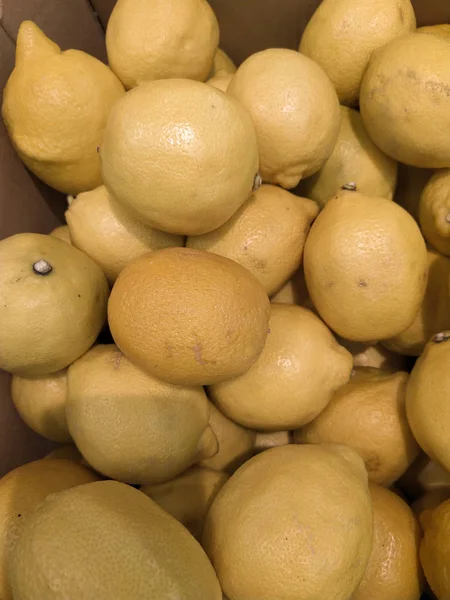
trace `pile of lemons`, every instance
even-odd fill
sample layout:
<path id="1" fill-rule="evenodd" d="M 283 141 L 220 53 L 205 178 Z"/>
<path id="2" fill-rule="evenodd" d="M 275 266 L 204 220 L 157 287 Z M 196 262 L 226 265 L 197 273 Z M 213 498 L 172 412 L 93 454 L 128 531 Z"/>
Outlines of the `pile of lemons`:
<path id="1" fill-rule="evenodd" d="M 237 67 L 219 47 L 219 25 L 207 0 L 118 0 L 105 33 L 109 66 L 78 50 L 61 51 L 32 21 L 23 21 L 18 34 L 15 66 L 4 91 L 2 113 L 11 141 L 26 166 L 41 180 L 67 196 L 66 223 L 49 234 L 21 233 L 0 241 L 0 367 L 12 374 L 11 396 L 23 420 L 39 434 L 61 444 L 47 457 L 21 466 L 0 479 L 0 598 L 13 600 L 419 600 L 428 586 L 439 600 L 450 599 L 450 367 L 450 24 L 418 28 L 410 0 L 323 0 L 306 27 L 298 51 L 279 48 L 257 52 Z"/>

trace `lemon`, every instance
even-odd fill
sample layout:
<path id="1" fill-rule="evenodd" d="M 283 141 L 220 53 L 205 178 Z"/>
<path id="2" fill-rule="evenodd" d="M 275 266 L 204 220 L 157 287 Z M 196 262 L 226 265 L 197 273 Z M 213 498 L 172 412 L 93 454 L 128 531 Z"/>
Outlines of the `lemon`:
<path id="1" fill-rule="evenodd" d="M 129 92 L 114 108 L 109 117 L 100 151 L 104 182 L 108 190 L 121 205 L 146 225 L 171 233 L 186 235 L 196 235 L 213 230 L 229 219 L 251 194 L 258 171 L 258 154 L 255 130 L 249 114 L 236 100 L 209 85 L 184 79 L 173 79 L 147 83 Z"/>
<path id="2" fill-rule="evenodd" d="M 104 185 L 91 191 L 80 194 L 71 201 L 65 215 L 69 228 L 72 244 L 93 259 L 102 269 L 110 283 L 114 283 L 120 273 L 127 264 L 137 258 L 155 250 L 168 247 L 184 245 L 184 237 L 166 233 L 147 227 L 132 217 L 119 206 L 110 195 Z"/>
<path id="3" fill-rule="evenodd" d="M 302 446 L 288 445 L 270 449 L 249 460 L 225 484 L 216 497 L 206 518 L 203 536 L 203 545 L 213 564 L 226 597 L 238 600 L 276 599 L 281 600 L 349 600 L 364 574 L 371 550 L 373 518 L 365 468 L 357 453 L 347 446 L 325 444 L 320 446 Z"/>
<path id="4" fill-rule="evenodd" d="M 125 95 L 124 88 L 111 70 L 101 62 L 88 54 L 77 50 L 62 51 L 32 21 L 24 21 L 20 27 L 17 40 L 16 64 L 4 90 L 2 112 L 3 118 L 12 141 L 20 157 L 28 168 L 48 185 L 64 193 L 75 194 L 97 187 L 102 181 L 98 148 L 101 144 L 107 119 L 113 105 Z"/>
<path id="5" fill-rule="evenodd" d="M 266 292 L 258 280 L 247 270 L 236 262 L 209 252 L 187 248 L 170 248 L 149 254 L 131 263 L 122 271 L 113 288 L 108 305 L 109 324 L 115 342 L 129 360 L 153 376 L 169 383 L 181 385 L 206 385 L 229 379 L 247 371 L 261 353 L 267 338 L 270 306 Z"/>
<path id="6" fill-rule="evenodd" d="M 256 128 L 260 158 L 260 171 L 264 182 L 278 184 L 285 188 L 294 188 L 302 178 L 311 175 L 320 169 L 332 153 L 339 131 L 339 103 L 331 82 L 321 68 L 306 56 L 291 50 L 275 48 L 255 53 L 242 63 L 236 72 L 226 92 L 239 100 L 250 113 Z"/>
<path id="7" fill-rule="evenodd" d="M 206 0 L 184 0 L 180 3 L 176 0 L 117 0 L 109 19 L 106 34 L 106 43 L 109 62 L 112 69 L 128 89 L 150 80 L 174 78 L 178 77 L 205 80 L 211 70 L 216 53 L 219 37 L 219 27 L 214 13 Z"/>
<path id="8" fill-rule="evenodd" d="M 98 600 L 146 600 L 150 598 L 170 600 L 175 596 L 184 600 L 222 600 L 220 587 L 213 569 L 200 545 L 183 526 L 143 493 L 125 484 L 113 481 L 103 481 L 80 486 L 67 493 L 55 494 L 42 503 L 30 518 L 16 546 L 10 570 L 14 598 L 25 600 L 53 600 L 91 598 Z"/>
<path id="9" fill-rule="evenodd" d="M 15 235 L 0 241 L 0 321 L 2 325 L 2 333 L 0 337 L 0 368 L 25 377 L 46 375 L 63 369 L 87 351 L 95 341 L 106 320 L 106 308 L 109 291 L 107 282 L 100 268 L 87 256 L 76 248 L 53 236 L 29 233 Z"/>
<path id="10" fill-rule="evenodd" d="M 44 437 L 57 442 L 68 442 L 72 440 L 67 426 L 66 413 L 67 387 L 67 369 L 63 370 L 46 376 L 30 378 L 26 378 L 18 376 L 13 376 L 11 386 L 11 397 L 19 414 L 29 427 Z"/>
<path id="11" fill-rule="evenodd" d="M 97 345 L 71 366 L 68 373 L 68 394 L 66 410 L 68 426 L 74 441 L 88 463 L 98 471 L 109 477 L 132 484 L 160 483 L 175 477 L 197 461 L 214 455 L 218 448 L 217 441 L 209 423 L 209 409 L 206 396 L 202 388 L 177 387 L 161 382 L 142 372 L 128 361 L 114 345 Z"/>
<path id="12" fill-rule="evenodd" d="M 262 185 L 225 224 L 211 232 L 197 236 L 189 236 L 186 243 L 187 247 L 205 250 L 227 257 L 241 264 L 256 276 L 265 288 L 269 296 L 277 292 L 294 274 L 301 264 L 304 244 L 311 224 L 318 213 L 318 205 L 307 198 L 300 198 L 281 188 L 271 185 Z"/>

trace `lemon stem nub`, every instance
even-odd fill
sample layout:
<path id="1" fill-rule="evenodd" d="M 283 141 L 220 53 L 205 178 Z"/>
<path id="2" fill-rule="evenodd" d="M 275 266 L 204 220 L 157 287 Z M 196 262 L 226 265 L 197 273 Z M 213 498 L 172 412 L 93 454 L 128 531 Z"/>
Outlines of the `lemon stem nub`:
<path id="1" fill-rule="evenodd" d="M 254 180 L 253 189 L 252 191 L 255 192 L 261 187 L 262 183 L 262 179 L 260 174 L 258 173 L 257 173 Z"/>
<path id="2" fill-rule="evenodd" d="M 355 182 L 351 182 L 344 184 L 341 188 L 341 189 L 349 191 L 355 191 L 357 190 L 357 186 Z"/>
<path id="3" fill-rule="evenodd" d="M 33 264 L 33 270 L 36 274 L 43 275 L 48 275 L 53 269 L 53 267 L 45 260 L 39 260 Z"/>

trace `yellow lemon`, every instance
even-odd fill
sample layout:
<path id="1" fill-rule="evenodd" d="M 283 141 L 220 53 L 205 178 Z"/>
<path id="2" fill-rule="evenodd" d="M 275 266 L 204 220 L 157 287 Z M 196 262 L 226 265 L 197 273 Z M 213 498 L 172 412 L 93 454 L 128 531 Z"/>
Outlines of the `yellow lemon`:
<path id="1" fill-rule="evenodd" d="M 307 286 L 313 304 L 324 321 L 340 336 L 350 341 L 379 341 L 399 334 L 412 324 L 422 303 L 427 283 L 428 266 L 426 246 L 418 226 L 410 215 L 395 203 L 385 198 L 365 195 L 355 191 L 342 191 L 330 200 L 314 222 L 306 242 L 304 252 L 304 269 Z"/>
<path id="2" fill-rule="evenodd" d="M 207 0 L 184 0 L 180 2 L 176 0 L 118 0 L 109 19 L 106 34 L 106 43 L 109 62 L 112 69 L 128 89 L 150 80 L 182 77 L 204 81 L 210 73 L 217 48 L 219 37 L 219 30 L 217 20 Z"/>
<path id="3" fill-rule="evenodd" d="M 13 600 L 8 573 L 8 566 L 18 540 L 28 520 L 37 507 L 47 496 L 68 488 L 96 481 L 98 478 L 93 472 L 74 461 L 63 459 L 44 459 L 31 462 L 15 469 L 0 479 L 0 593 L 2 600 Z"/>
<path id="4" fill-rule="evenodd" d="M 450 169 L 443 169 L 438 171 L 429 179 L 422 192 L 419 204 L 419 222 L 425 239 L 437 250 L 446 256 L 450 256 Z"/>
<path id="5" fill-rule="evenodd" d="M 217 471 L 224 471 L 231 474 L 253 455 L 254 446 L 256 437 L 256 432 L 240 425 L 227 417 L 210 402 L 210 411 L 209 424 L 213 431 L 218 443 L 218 452 L 213 456 L 204 459 L 199 462 L 200 466 Z"/>
<path id="6" fill-rule="evenodd" d="M 204 520 L 214 499 L 229 477 L 225 472 L 199 467 L 193 467 L 184 473 L 165 483 L 154 485 L 144 485 L 139 489 L 151 498 L 160 506 L 184 525 L 196 539 L 200 539 L 202 534 Z"/>
<path id="7" fill-rule="evenodd" d="M 414 10 L 410 0 L 373 0 L 369 2 L 362 0 L 323 0 L 307 24 L 300 43 L 300 51 L 314 60 L 324 69 L 335 86 L 341 103 L 352 106 L 358 104 L 361 81 L 372 54 L 376 49 L 382 47 L 392 39 L 415 30 L 416 22 Z"/>
<path id="8" fill-rule="evenodd" d="M 350 381 L 337 390 L 328 405 L 313 421 L 294 432 L 294 443 L 317 443 L 330 442 L 347 444 L 358 451 L 364 460 L 369 476 L 369 480 L 379 484 L 389 486 L 401 476 L 419 455 L 419 447 L 408 425 L 405 407 L 406 388 L 409 375 L 405 372 L 392 373 L 377 369 L 359 367 L 355 369 L 355 373 Z"/>
<path id="9" fill-rule="evenodd" d="M 270 306 L 266 292 L 258 280 L 246 269 L 234 261 L 208 252 L 186 248 L 171 248 L 152 253 L 130 263 L 122 272 L 114 285 L 108 307 L 109 324 L 115 342 L 129 360 L 150 374 L 169 383 L 187 385 L 206 385 L 229 379 L 247 371 L 261 353 L 267 338 Z"/>
<path id="10" fill-rule="evenodd" d="M 351 600 L 420 600 L 424 582 L 423 573 L 419 558 L 419 547 L 422 535 L 421 529 L 418 521 L 411 509 L 397 494 L 376 484 L 370 483 L 369 488 L 374 514 L 374 526 L 372 550 L 367 568 L 362 581 L 353 596 Z"/>
<path id="11" fill-rule="evenodd" d="M 46 376 L 27 378 L 13 375 L 11 386 L 11 396 L 18 412 L 28 426 L 41 435 L 51 440 L 59 442 L 68 442 L 72 440 L 67 426 L 66 413 L 67 387 L 67 369 Z"/>
<path id="12" fill-rule="evenodd" d="M 100 152 L 105 185 L 116 200 L 145 224 L 170 233 L 195 235 L 211 231 L 226 222 L 251 194 L 258 170 L 258 154 L 255 130 L 248 113 L 237 101 L 211 86 L 199 82 L 180 79 L 173 79 L 147 83 L 129 92 L 114 108 L 109 118 Z"/>
<path id="13" fill-rule="evenodd" d="M 370 136 L 377 146 L 387 155 L 403 163 L 420 168 L 441 168 L 450 167 L 450 142 L 446 133 L 450 125 L 450 112 L 448 108 L 447 96 L 450 85 L 450 74 L 447 68 L 450 57 L 450 38 L 422 33 L 412 33 L 397 38 L 375 52 L 372 56 L 362 82 L 360 96 L 360 111 L 365 126 Z"/>
<path id="14" fill-rule="evenodd" d="M 217 407 L 231 419 L 249 428 L 267 430 L 293 429 L 311 421 L 326 407 L 334 392 L 348 381 L 353 366 L 351 354 L 337 343 L 331 332 L 321 320 L 306 308 L 287 304 L 273 304 L 271 306 L 270 329 L 264 349 L 258 359 L 247 372 L 237 377 L 209 387 L 208 392 Z M 328 367 L 324 373 L 324 363 Z"/>
<path id="15" fill-rule="evenodd" d="M 66 224 L 61 226 L 57 227 L 51 231 L 49 235 L 51 235 L 60 239 L 66 242 L 67 243 L 71 244 L 70 233 L 69 228 Z"/>
<path id="16" fill-rule="evenodd" d="M 233 77 L 233 74 L 228 72 L 222 68 L 214 74 L 210 79 L 208 79 L 206 83 L 211 86 L 224 92 L 227 91 Z"/>
<path id="17" fill-rule="evenodd" d="M 365 129 L 359 112 L 341 105 L 340 131 L 333 152 L 324 165 L 318 172 L 300 183 L 300 190 L 303 195 L 318 202 L 321 207 L 342 188 L 347 186 L 355 189 L 364 194 L 392 198 L 395 190 L 397 178 L 397 163 L 385 155 L 377 148 L 368 135 Z"/>
<path id="18" fill-rule="evenodd" d="M 31 233 L 15 235 L 0 241 L 0 319 L 2 326 L 0 341 L 0 368 L 25 377 L 46 375 L 63 369 L 83 354 L 92 346 L 105 323 L 107 302 L 109 291 L 107 282 L 99 266 L 78 249 L 52 236 Z"/>
<path id="19" fill-rule="evenodd" d="M 152 251 L 168 247 L 184 246 L 184 237 L 166 233 L 147 227 L 132 217 L 116 203 L 103 185 L 91 191 L 82 193 L 71 201 L 65 215 L 69 227 L 72 244 L 89 256 L 101 267 L 108 280 L 113 283 L 126 265 L 136 259 Z"/>
<path id="20" fill-rule="evenodd" d="M 220 71 L 224 71 L 230 74 L 236 73 L 236 66 L 228 55 L 221 48 L 217 48 L 215 55 L 214 55 L 212 71 L 211 70 L 210 77 L 214 76 Z"/>
<path id="21" fill-rule="evenodd" d="M 450 299 L 450 292 L 448 284 L 450 276 L 450 258 L 441 255 L 432 249 L 428 249 L 428 260 L 429 270 L 427 286 L 422 303 L 412 324 L 405 330 L 394 337 L 384 341 L 383 344 L 389 349 L 403 355 L 419 356 L 424 349 L 426 344 L 433 335 L 450 327 L 450 313 L 449 309 Z"/>
<path id="22" fill-rule="evenodd" d="M 213 231 L 199 236 L 189 236 L 186 245 L 188 247 L 204 250 L 232 259 L 245 267 L 257 277 L 266 290 L 269 296 L 275 293 L 292 277 L 299 267 L 302 260 L 304 244 L 311 224 L 319 210 L 317 204 L 306 198 L 300 198 L 281 188 L 271 185 L 262 185 L 225 224 Z"/>
<path id="23" fill-rule="evenodd" d="M 346 446 L 324 444 L 319 446 L 302 446 L 288 445 L 270 449 L 247 461 L 225 484 L 216 497 L 206 518 L 203 536 L 203 545 L 212 562 L 226 597 L 237 600 L 322 600 L 326 599 L 343 600 L 350 598 L 362 578 L 368 562 L 372 544 L 373 517 L 364 464 L 355 451 Z"/>
<path id="24" fill-rule="evenodd" d="M 422 448 L 430 458 L 438 463 L 446 470 L 450 470 L 450 450 L 447 440 L 447 427 L 449 422 L 448 403 L 448 396 L 450 392 L 450 372 L 448 368 L 448 362 L 450 358 L 450 331 L 445 331 L 437 334 L 430 340 L 412 370 L 407 390 L 406 407 L 408 420 L 415 437 Z"/>
<path id="25" fill-rule="evenodd" d="M 262 51 L 252 55 L 239 67 L 228 88 L 228 93 L 238 99 L 250 113 L 256 128 L 260 158 L 260 170 L 263 181 L 280 185 L 285 188 L 294 188 L 302 178 L 311 175 L 320 169 L 332 153 L 339 131 L 339 103 L 331 82 L 321 68 L 306 56 L 291 50 L 276 48 Z"/>
<path id="26" fill-rule="evenodd" d="M 101 144 L 108 116 L 112 107 L 125 93 L 123 86 L 111 70 L 101 62 L 88 54 L 77 50 L 62 51 L 31 21 L 24 21 L 19 29 L 16 53 L 16 66 L 8 81 L 3 94 L 3 118 L 13 143 L 23 161 L 30 170 L 47 184 L 64 193 L 75 194 L 97 187 L 102 181 L 98 148 Z"/>
<path id="27" fill-rule="evenodd" d="M 219 583 L 212 567 L 200 545 L 180 523 L 139 490 L 115 481 L 102 481 L 84 485 L 53 495 L 40 505 L 30 518 L 16 546 L 10 569 L 13 597 L 25 600 L 59 600 L 63 598 L 94 598 L 98 600 L 145 600 L 149 598 L 172 600 L 174 596 L 186 600 L 221 600 L 222 596 Z"/>
<path id="28" fill-rule="evenodd" d="M 450 539 L 448 534 L 450 518 L 450 500 L 446 500 L 428 515 L 426 519 L 421 518 L 421 522 L 424 528 L 424 535 L 420 549 L 420 558 L 428 584 L 433 592 L 439 600 L 446 600 L 450 595 L 450 574 L 448 568 L 450 560 Z"/>
<path id="29" fill-rule="evenodd" d="M 213 456 L 218 450 L 217 440 L 209 424 L 209 406 L 203 388 L 173 386 L 162 382 L 144 373 L 130 363 L 114 345 L 97 345 L 69 368 L 68 376 L 67 421 L 72 437 L 83 456 L 93 468 L 111 478 L 134 484 L 159 483 L 171 479 L 199 460 Z"/>

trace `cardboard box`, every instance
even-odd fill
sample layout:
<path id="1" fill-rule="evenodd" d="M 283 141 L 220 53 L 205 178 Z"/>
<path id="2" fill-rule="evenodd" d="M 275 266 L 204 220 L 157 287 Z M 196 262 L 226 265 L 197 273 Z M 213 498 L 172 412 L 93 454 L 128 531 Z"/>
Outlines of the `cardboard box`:
<path id="1" fill-rule="evenodd" d="M 84 50 L 105 61 L 104 29 L 115 0 L 0 0 L 0 87 L 4 85 L 14 65 L 15 41 L 19 24 L 26 19 L 32 19 L 54 40 L 64 49 L 72 47 Z M 238 64 L 253 52 L 270 47 L 297 48 L 304 26 L 320 0 L 209 0 L 219 19 L 221 30 L 221 46 Z M 61 221 L 65 206 L 65 199 L 55 191 L 51 190 L 27 171 L 12 148 L 2 122 L 0 125 L 0 239 L 18 232 L 31 231 L 47 233 Z M 45 454 L 50 448 L 50 443 L 31 432 L 21 421 L 13 408 L 9 394 L 10 377 L 0 372 L 0 476 L 16 466 Z M 450 22 L 450 0 L 413 0 L 420 24 Z"/>

